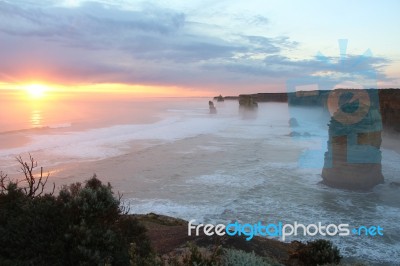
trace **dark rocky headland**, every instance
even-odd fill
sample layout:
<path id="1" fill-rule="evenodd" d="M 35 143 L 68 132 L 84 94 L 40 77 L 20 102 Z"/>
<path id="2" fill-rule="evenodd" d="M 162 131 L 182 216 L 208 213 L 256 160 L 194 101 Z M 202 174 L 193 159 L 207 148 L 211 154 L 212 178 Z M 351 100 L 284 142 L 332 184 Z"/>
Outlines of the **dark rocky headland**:
<path id="1" fill-rule="evenodd" d="M 298 106 L 303 106 L 318 107 L 316 106 L 326 107 L 328 96 L 331 91 L 299 91 L 301 92 L 277 93 L 266 93 L 246 94 L 253 98 L 257 102 L 286 102 L 291 105 Z M 387 89 L 370 89 L 367 91 L 377 91 L 379 98 L 379 106 L 384 130 L 400 133 L 400 89 L 389 88 Z M 240 96 L 224 96 L 223 100 L 238 100 Z"/>

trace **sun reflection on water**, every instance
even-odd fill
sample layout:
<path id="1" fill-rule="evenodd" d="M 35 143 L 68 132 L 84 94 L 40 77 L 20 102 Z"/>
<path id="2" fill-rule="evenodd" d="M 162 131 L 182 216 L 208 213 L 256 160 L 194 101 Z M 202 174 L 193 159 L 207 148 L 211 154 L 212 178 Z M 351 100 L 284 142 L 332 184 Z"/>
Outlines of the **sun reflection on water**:
<path id="1" fill-rule="evenodd" d="M 33 129 L 34 128 L 38 128 L 43 127 L 43 112 L 40 110 L 36 109 L 31 112 L 30 123 Z"/>

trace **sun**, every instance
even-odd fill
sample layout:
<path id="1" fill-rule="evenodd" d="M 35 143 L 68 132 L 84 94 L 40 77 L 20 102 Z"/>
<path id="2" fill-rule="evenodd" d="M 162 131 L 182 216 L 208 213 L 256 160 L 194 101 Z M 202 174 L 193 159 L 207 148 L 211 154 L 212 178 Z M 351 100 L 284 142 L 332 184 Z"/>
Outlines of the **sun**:
<path id="1" fill-rule="evenodd" d="M 36 99 L 44 98 L 46 91 L 48 91 L 48 87 L 46 85 L 38 84 L 32 84 L 24 86 L 24 88 L 31 98 Z"/>

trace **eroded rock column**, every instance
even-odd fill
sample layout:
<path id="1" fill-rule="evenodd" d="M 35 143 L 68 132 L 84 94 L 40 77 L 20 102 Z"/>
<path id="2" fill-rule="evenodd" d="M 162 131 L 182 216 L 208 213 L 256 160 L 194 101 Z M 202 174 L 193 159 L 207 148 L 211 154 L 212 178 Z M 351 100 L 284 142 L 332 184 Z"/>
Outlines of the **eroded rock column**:
<path id="1" fill-rule="evenodd" d="M 328 108 L 330 109 L 332 116 L 329 126 L 329 131 L 328 150 L 325 154 L 324 167 L 322 173 L 323 183 L 329 186 L 354 190 L 367 190 L 371 189 L 378 184 L 383 183 L 384 179 L 381 169 L 381 160 L 382 158 L 380 149 L 381 141 L 382 122 L 379 107 L 379 101 L 377 91 L 351 90 L 336 90 L 331 92 L 328 99 Z"/>

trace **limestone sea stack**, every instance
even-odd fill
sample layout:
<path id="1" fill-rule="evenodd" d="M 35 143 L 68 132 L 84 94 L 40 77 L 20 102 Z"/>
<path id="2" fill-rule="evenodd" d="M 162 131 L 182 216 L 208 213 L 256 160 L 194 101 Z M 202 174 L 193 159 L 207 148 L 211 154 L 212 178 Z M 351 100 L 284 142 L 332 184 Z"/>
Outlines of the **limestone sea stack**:
<path id="1" fill-rule="evenodd" d="M 328 150 L 325 154 L 324 167 L 322 173 L 323 183 L 329 186 L 339 188 L 354 190 L 369 190 L 384 181 L 381 169 L 381 160 L 382 158 L 380 149 L 381 143 L 382 121 L 379 106 L 379 101 L 376 91 L 363 92 L 355 98 L 353 90 L 340 90 L 331 95 L 333 104 L 339 107 L 333 114 L 329 124 L 329 131 Z"/>
<path id="2" fill-rule="evenodd" d="M 217 100 L 217 102 L 223 102 L 224 101 L 224 97 L 220 94 L 219 96 L 214 97 L 214 100 Z"/>
<path id="3" fill-rule="evenodd" d="M 216 107 L 215 107 L 213 102 L 211 101 L 209 101 L 209 108 L 210 114 L 216 114 L 217 112 Z"/>
<path id="4" fill-rule="evenodd" d="M 254 109 L 258 107 L 258 104 L 254 96 L 252 95 L 246 95 L 242 94 L 240 95 L 239 96 L 239 107 L 242 108 L 250 109 Z"/>

